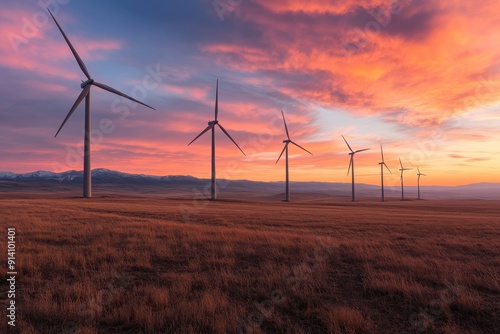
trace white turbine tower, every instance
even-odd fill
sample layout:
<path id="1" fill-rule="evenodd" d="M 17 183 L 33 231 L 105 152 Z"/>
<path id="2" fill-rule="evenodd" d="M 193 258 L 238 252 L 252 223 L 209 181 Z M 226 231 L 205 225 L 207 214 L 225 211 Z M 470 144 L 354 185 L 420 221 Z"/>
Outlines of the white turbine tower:
<path id="1" fill-rule="evenodd" d="M 300 148 L 306 152 L 312 155 L 314 155 L 312 153 L 304 148 L 293 141 L 291 140 L 287 126 L 285 118 L 283 111 L 282 110 L 282 115 L 286 133 L 287 137 L 287 139 L 282 141 L 285 143 L 284 147 L 281 153 L 276 162 L 276 164 L 278 163 L 284 152 L 286 152 L 285 156 L 286 158 L 286 196 L 285 200 L 286 202 L 290 202 L 290 198 L 289 177 L 289 172 L 288 147 L 290 143 Z"/>
<path id="2" fill-rule="evenodd" d="M 423 176 L 427 176 L 427 175 L 420 172 L 419 167 L 417 167 L 418 172 L 417 176 L 418 174 L 418 200 L 421 200 L 420 191 L 420 177 Z"/>
<path id="3" fill-rule="evenodd" d="M 67 121 L 82 101 L 85 98 L 85 119 L 84 142 L 84 172 L 83 195 L 84 198 L 90 198 L 92 194 L 91 185 L 91 154 L 90 131 L 91 124 L 90 101 L 90 92 L 91 86 L 95 86 L 112 93 L 128 99 L 145 106 L 154 110 L 151 106 L 145 104 L 119 91 L 106 85 L 97 82 L 92 79 L 85 65 L 52 13 L 48 10 L 50 14 L 57 26 L 68 45 L 78 64 L 83 73 L 86 77 L 88 81 L 82 82 L 81 87 L 83 90 L 80 94 L 64 120 L 57 132 L 55 136 L 57 136 Z"/>
<path id="4" fill-rule="evenodd" d="M 384 166 L 392 175 L 392 173 L 386 164 L 384 160 L 384 156 L 382 144 L 381 145 L 381 154 L 382 160 L 379 164 L 381 168 L 381 199 L 383 203 L 385 201 L 384 186 Z"/>
<path id="5" fill-rule="evenodd" d="M 357 153 L 365 151 L 370 150 L 370 148 L 354 151 L 349 144 L 343 135 L 342 136 L 349 149 L 351 152 L 349 153 L 350 157 L 350 162 L 347 174 L 348 176 L 352 167 L 352 173 L 351 171 L 352 179 L 352 202 L 355 202 L 355 181 L 354 162 L 354 155 Z"/>
<path id="6" fill-rule="evenodd" d="M 404 187 L 403 176 L 403 172 L 408 170 L 412 170 L 412 168 L 404 168 L 400 158 L 399 159 L 401 168 L 399 169 L 401 173 L 400 175 L 401 181 L 401 189 L 402 195 L 401 200 L 404 201 Z"/>
<path id="7" fill-rule="evenodd" d="M 218 80 L 217 78 L 216 88 L 215 111 L 215 120 L 208 122 L 208 126 L 195 138 L 187 145 L 189 146 L 200 137 L 208 131 L 211 130 L 212 137 L 211 154 L 211 200 L 217 200 L 216 177 L 215 151 L 215 126 L 218 126 L 224 133 L 236 146 L 245 156 L 245 154 L 243 151 L 235 141 L 224 128 L 220 124 L 218 120 Z"/>

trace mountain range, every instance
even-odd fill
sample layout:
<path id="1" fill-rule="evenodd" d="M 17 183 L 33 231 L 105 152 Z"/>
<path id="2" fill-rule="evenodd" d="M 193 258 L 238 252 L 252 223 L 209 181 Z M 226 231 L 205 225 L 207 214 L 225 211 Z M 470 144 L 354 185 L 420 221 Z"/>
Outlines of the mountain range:
<path id="1" fill-rule="evenodd" d="M 156 176 L 140 174 L 131 174 L 105 169 L 93 169 L 92 174 L 93 185 L 114 189 L 127 190 L 141 194 L 183 194 L 204 193 L 210 183 L 210 179 L 202 179 L 189 176 Z M 63 185 L 76 190 L 83 182 L 83 171 L 70 170 L 58 173 L 46 171 L 39 171 L 21 174 L 10 172 L 0 172 L 0 192 L 15 191 L 21 189 L 28 192 L 30 188 L 39 189 L 48 189 L 57 185 Z M 500 183 L 477 183 L 460 186 L 421 186 L 422 197 L 429 199 L 478 199 L 489 200 L 500 199 Z M 220 179 L 218 182 L 220 191 L 230 193 L 246 193 L 250 196 L 277 196 L 284 192 L 284 182 L 267 182 L 243 180 L 228 180 Z M 291 182 L 292 193 L 305 193 L 329 196 L 351 196 L 351 183 L 310 182 Z M 379 197 L 381 186 L 357 183 L 356 188 L 357 195 L 367 197 Z M 399 186 L 386 187 L 386 196 L 397 198 L 401 195 Z M 405 186 L 405 195 L 410 199 L 416 197 L 416 186 Z"/>

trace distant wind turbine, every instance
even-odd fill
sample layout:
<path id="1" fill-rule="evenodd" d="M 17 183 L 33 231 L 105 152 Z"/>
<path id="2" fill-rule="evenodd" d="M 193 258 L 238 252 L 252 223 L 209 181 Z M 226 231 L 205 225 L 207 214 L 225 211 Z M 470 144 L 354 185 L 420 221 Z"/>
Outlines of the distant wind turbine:
<path id="1" fill-rule="evenodd" d="M 200 137 L 208 131 L 211 130 L 212 137 L 211 156 L 211 160 L 212 164 L 211 169 L 211 200 L 217 200 L 216 179 L 216 175 L 215 152 L 215 126 L 218 126 L 224 133 L 236 146 L 242 153 L 246 156 L 243 151 L 235 141 L 218 121 L 218 80 L 217 78 L 216 88 L 215 111 L 215 120 L 208 122 L 208 126 L 195 138 L 187 145 L 189 146 Z"/>
<path id="2" fill-rule="evenodd" d="M 420 177 L 423 176 L 427 176 L 427 175 L 420 172 L 419 167 L 417 167 L 418 172 L 417 176 L 418 174 L 418 200 L 421 200 L 420 191 Z"/>
<path id="3" fill-rule="evenodd" d="M 383 203 L 385 201 L 384 186 L 384 166 L 392 175 L 392 173 L 386 164 L 384 160 L 384 156 L 382 144 L 380 145 L 381 149 L 381 154 L 382 160 L 379 164 L 381 168 L 381 199 Z"/>
<path id="4" fill-rule="evenodd" d="M 284 145 L 285 144 L 283 149 L 281 153 L 276 162 L 276 164 L 278 163 L 284 152 L 286 152 L 285 156 L 286 158 L 286 196 L 285 200 L 286 202 L 290 202 L 290 198 L 289 177 L 289 172 L 288 147 L 290 143 L 300 148 L 306 152 L 312 155 L 314 155 L 312 153 L 304 148 L 293 141 L 291 140 L 287 126 L 285 118 L 283 111 L 282 110 L 282 115 L 287 138 L 286 140 L 283 140 Z"/>
<path id="5" fill-rule="evenodd" d="M 92 79 L 85 65 L 52 13 L 48 8 L 50 14 L 57 26 L 68 45 L 80 68 L 88 80 L 84 82 L 82 81 L 81 87 L 83 90 L 80 94 L 64 120 L 57 132 L 55 136 L 56 138 L 57 136 L 67 121 L 85 97 L 85 119 L 84 142 L 84 172 L 83 195 L 84 198 L 90 198 L 92 193 L 91 188 L 91 154 L 90 131 L 91 124 L 90 103 L 90 90 L 92 85 L 96 86 L 104 90 L 128 99 L 145 106 L 154 110 L 154 108 L 139 101 L 115 89 L 103 84 L 97 82 Z"/>
<path id="6" fill-rule="evenodd" d="M 412 168 L 404 168 L 402 162 L 400 158 L 399 159 L 401 168 L 399 169 L 401 173 L 400 175 L 401 181 L 401 187 L 402 195 L 401 200 L 404 201 L 404 187 L 403 176 L 403 172 L 408 170 L 412 170 Z"/>
<path id="7" fill-rule="evenodd" d="M 350 162 L 347 174 L 348 176 L 352 167 L 352 173 L 351 171 L 352 179 L 352 202 L 355 202 L 355 181 L 354 162 L 354 155 L 357 153 L 365 151 L 370 150 L 370 148 L 354 151 L 349 144 L 343 135 L 342 136 L 349 149 L 351 152 L 349 153 L 350 157 Z"/>

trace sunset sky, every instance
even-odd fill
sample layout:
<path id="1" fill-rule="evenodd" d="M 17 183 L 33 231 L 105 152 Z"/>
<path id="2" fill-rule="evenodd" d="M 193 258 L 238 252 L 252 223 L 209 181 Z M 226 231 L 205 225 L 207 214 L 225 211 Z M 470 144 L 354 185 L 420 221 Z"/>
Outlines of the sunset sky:
<path id="1" fill-rule="evenodd" d="M 81 91 L 80 84 L 84 77 L 63 38 L 44 7 L 51 9 L 85 63 L 92 77 L 154 107 L 154 111 L 93 87 L 91 96 L 94 143 L 92 147 L 92 168 L 106 168 L 125 172 L 158 175 L 191 175 L 203 178 L 210 177 L 210 135 L 206 134 L 190 146 L 186 146 L 214 117 L 215 81 L 219 79 L 219 120 L 246 153 L 246 157 L 219 131 L 217 135 L 217 171 L 220 178 L 277 181 L 284 179 L 284 160 L 274 165 L 286 139 L 280 111 L 285 111 L 292 139 L 312 152 L 313 157 L 295 147 L 290 148 L 291 181 L 351 182 L 346 174 L 349 161 L 348 149 L 342 139 L 342 133 L 354 149 L 372 148 L 356 156 L 357 182 L 379 184 L 380 143 L 384 144 L 385 160 L 394 175 L 387 175 L 386 183 L 396 185 L 399 181 L 399 156 L 407 167 L 415 168 L 406 174 L 406 185 L 416 184 L 416 165 L 428 175 L 423 182 L 428 185 L 455 185 L 482 182 L 500 182 L 500 3 L 496 0 L 486 0 L 479 2 L 451 0 L 345 0 L 339 1 L 317 0 L 198 0 L 148 1 L 4 0 L 0 14 L 0 170 L 21 173 L 42 170 L 58 172 L 83 169 L 82 149 L 83 145 L 84 103 L 77 110 L 58 136 L 53 136 Z"/>

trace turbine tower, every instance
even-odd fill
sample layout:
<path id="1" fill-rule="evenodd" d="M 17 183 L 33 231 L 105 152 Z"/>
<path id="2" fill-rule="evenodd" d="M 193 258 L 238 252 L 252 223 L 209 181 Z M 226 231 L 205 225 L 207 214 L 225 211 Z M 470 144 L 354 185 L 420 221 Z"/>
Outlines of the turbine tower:
<path id="1" fill-rule="evenodd" d="M 243 151 L 235 141 L 218 121 L 218 80 L 217 78 L 216 88 L 215 111 L 215 120 L 208 122 L 208 126 L 196 137 L 187 145 L 189 146 L 200 137 L 208 131 L 211 130 L 212 137 L 211 154 L 211 200 L 217 200 L 216 177 L 216 173 L 215 150 L 215 126 L 218 126 L 224 133 L 236 146 L 242 153 L 246 156 Z"/>
<path id="2" fill-rule="evenodd" d="M 417 167 L 418 172 L 417 176 L 418 174 L 418 200 L 421 200 L 420 191 L 420 177 L 423 176 L 427 176 L 427 175 L 420 172 L 419 167 Z"/>
<path id="3" fill-rule="evenodd" d="M 287 126 L 285 118 L 283 111 L 282 110 L 282 115 L 285 129 L 287 137 L 287 139 L 283 140 L 284 146 L 283 151 L 282 149 L 281 153 L 276 162 L 276 164 L 278 163 L 284 152 L 286 152 L 285 156 L 286 160 L 286 196 L 285 200 L 286 202 L 290 202 L 290 198 L 289 177 L 289 172 L 288 147 L 290 143 L 300 148 L 306 152 L 312 155 L 314 155 L 312 153 L 304 148 L 293 141 L 291 140 Z"/>
<path id="4" fill-rule="evenodd" d="M 90 198 L 92 194 L 91 187 L 91 152 L 90 133 L 91 123 L 90 100 L 90 92 L 91 86 L 96 86 L 104 90 L 128 99 L 154 110 L 154 108 L 139 101 L 111 87 L 97 82 L 92 79 L 84 63 L 69 40 L 50 10 L 48 10 L 50 14 L 70 49 L 87 80 L 81 84 L 82 91 L 67 115 L 57 132 L 55 136 L 56 138 L 57 136 L 67 121 L 82 101 L 85 98 L 85 119 L 84 142 L 84 171 L 83 194 L 83 198 Z"/>
<path id="5" fill-rule="evenodd" d="M 381 201 L 383 202 L 385 201 L 384 186 L 384 166 L 392 175 L 392 173 L 386 164 L 384 160 L 384 156 L 382 144 L 380 145 L 381 149 L 381 154 L 382 160 L 379 164 L 381 168 Z"/>
<path id="6" fill-rule="evenodd" d="M 401 181 L 401 189 L 402 195 L 401 200 L 404 201 L 404 187 L 403 176 L 403 172 L 407 170 L 412 170 L 412 168 L 404 168 L 402 164 L 400 157 L 399 159 L 401 168 L 399 169 L 401 173 L 400 175 Z"/>
<path id="7" fill-rule="evenodd" d="M 349 144 L 343 135 L 342 136 L 349 149 L 351 152 L 349 153 L 350 157 L 350 162 L 347 174 L 348 176 L 352 167 L 352 173 L 351 171 L 352 179 L 352 202 L 355 202 L 355 182 L 354 163 L 354 155 L 357 153 L 365 151 L 370 150 L 370 148 L 354 151 Z"/>

